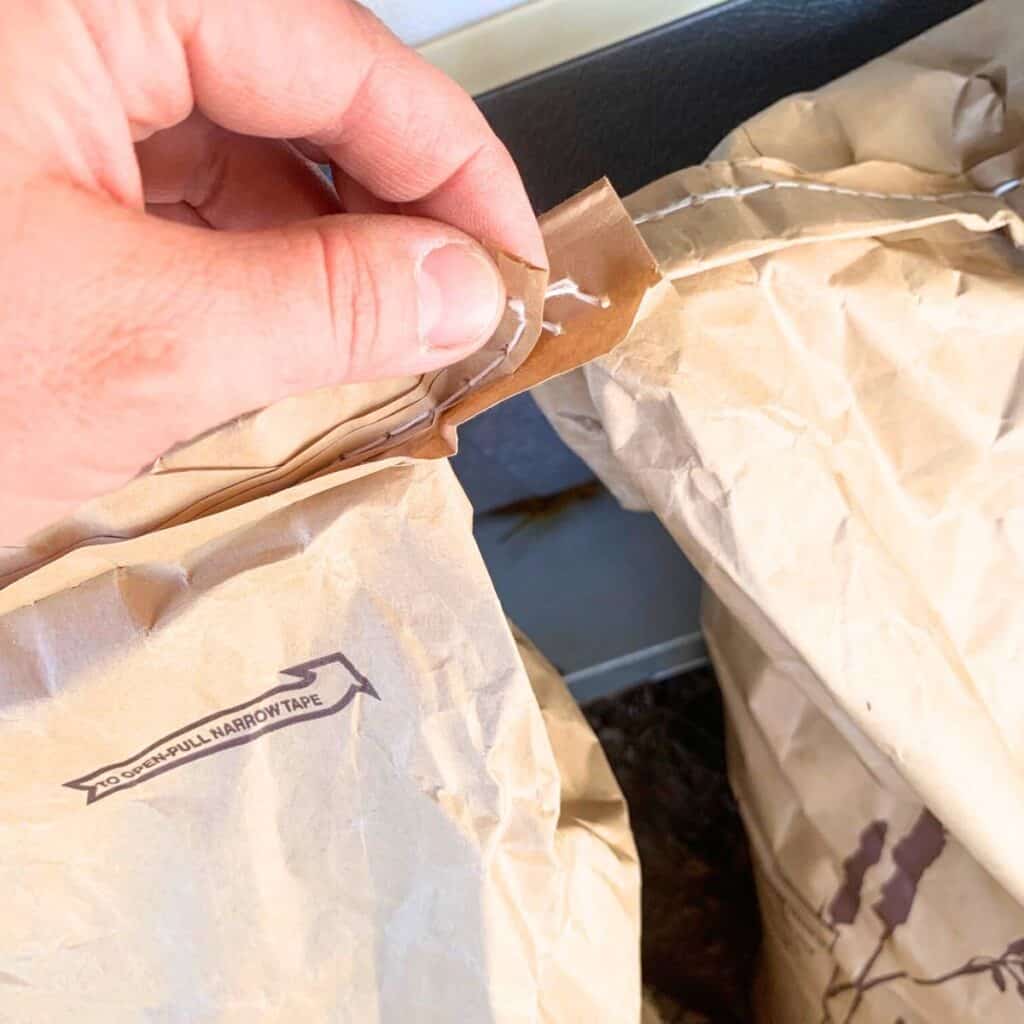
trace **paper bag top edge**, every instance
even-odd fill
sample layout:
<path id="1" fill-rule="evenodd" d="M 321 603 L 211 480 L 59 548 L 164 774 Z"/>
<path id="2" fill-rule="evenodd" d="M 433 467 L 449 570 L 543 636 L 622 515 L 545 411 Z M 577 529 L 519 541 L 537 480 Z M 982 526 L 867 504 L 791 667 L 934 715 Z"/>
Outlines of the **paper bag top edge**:
<path id="1" fill-rule="evenodd" d="M 457 365 L 421 378 L 333 388 L 291 398 L 218 429 L 166 455 L 124 488 L 82 506 L 73 516 L 38 533 L 26 546 L 0 552 L 0 588 L 81 544 L 114 542 L 209 515 L 287 488 L 299 482 L 391 455 L 442 456 L 454 452 L 454 428 L 493 404 L 609 350 L 625 336 L 646 290 L 660 278 L 656 263 L 608 181 L 603 179 L 540 218 L 549 253 L 552 285 L 549 299 L 548 274 L 501 253 L 496 257 L 509 297 L 508 308 L 493 338 L 480 351 Z"/>

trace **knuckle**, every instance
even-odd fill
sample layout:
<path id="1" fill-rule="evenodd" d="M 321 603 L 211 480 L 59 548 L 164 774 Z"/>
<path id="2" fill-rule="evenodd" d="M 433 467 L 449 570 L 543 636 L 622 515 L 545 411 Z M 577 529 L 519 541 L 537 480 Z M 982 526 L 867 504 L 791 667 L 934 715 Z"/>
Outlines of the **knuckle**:
<path id="1" fill-rule="evenodd" d="M 341 379 L 359 379 L 373 363 L 372 355 L 379 335 L 382 312 L 377 274 L 367 251 L 347 231 L 331 230 L 318 226 L 316 232 L 323 269 L 324 285 L 334 351 Z"/>
<path id="2" fill-rule="evenodd" d="M 178 123 L 187 117 L 194 105 L 187 56 L 174 26 L 177 19 L 173 6 L 165 0 L 152 0 L 126 5 L 93 0 L 76 0 L 76 8 L 102 56 L 122 103 L 134 136 L 140 138 Z M 135 57 L 141 51 L 151 58 L 141 64 Z"/>

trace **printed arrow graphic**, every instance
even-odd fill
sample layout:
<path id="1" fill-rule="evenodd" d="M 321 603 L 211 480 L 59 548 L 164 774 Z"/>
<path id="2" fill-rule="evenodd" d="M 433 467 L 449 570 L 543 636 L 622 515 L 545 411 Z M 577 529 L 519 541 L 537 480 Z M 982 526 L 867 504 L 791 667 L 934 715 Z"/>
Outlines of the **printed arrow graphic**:
<path id="1" fill-rule="evenodd" d="M 297 680 L 280 684 L 248 701 L 198 719 L 150 744 L 133 756 L 98 769 L 62 785 L 86 793 L 87 805 L 200 759 L 252 742 L 270 733 L 293 725 L 339 713 L 361 693 L 380 701 L 379 694 L 367 678 L 361 674 L 343 653 L 335 653 L 281 671 L 280 675 Z"/>

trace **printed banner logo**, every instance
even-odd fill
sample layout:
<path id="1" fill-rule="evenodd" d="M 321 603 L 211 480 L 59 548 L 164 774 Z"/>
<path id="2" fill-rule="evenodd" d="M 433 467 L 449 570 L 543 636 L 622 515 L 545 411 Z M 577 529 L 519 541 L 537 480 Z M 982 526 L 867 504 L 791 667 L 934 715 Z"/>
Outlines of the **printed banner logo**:
<path id="1" fill-rule="evenodd" d="M 132 757 L 97 770 L 63 785 L 86 793 L 88 804 L 131 788 L 166 772 L 234 747 L 246 744 L 279 729 L 339 713 L 361 693 L 380 701 L 376 688 L 339 652 L 281 671 L 281 675 L 298 680 L 281 684 L 246 702 L 199 719 L 156 741 Z"/>

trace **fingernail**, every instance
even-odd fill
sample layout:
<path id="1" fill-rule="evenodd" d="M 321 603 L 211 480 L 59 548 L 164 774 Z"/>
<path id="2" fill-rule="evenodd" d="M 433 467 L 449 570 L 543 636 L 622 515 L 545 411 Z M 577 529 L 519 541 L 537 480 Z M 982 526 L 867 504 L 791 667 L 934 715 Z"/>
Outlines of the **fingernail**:
<path id="1" fill-rule="evenodd" d="M 500 319 L 504 304 L 504 285 L 493 262 L 482 252 L 467 245 L 452 243 L 433 250 L 424 258 L 418 270 L 420 334 L 425 346 L 431 349 L 471 351 L 488 340 Z"/>

